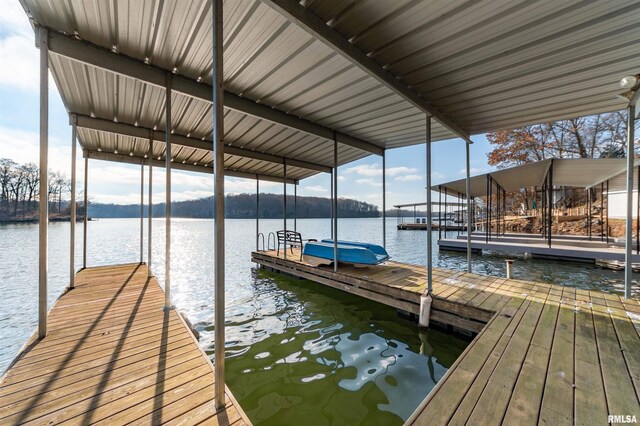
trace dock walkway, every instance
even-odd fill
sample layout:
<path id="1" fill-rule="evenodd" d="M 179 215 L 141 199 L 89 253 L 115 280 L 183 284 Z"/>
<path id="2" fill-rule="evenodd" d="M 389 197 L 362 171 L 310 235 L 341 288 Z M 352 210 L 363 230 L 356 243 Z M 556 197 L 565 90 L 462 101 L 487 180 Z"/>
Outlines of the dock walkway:
<path id="1" fill-rule="evenodd" d="M 610 415 L 634 415 L 640 420 L 640 310 L 639 300 L 625 300 L 617 295 L 556 285 L 478 275 L 433 268 L 434 294 L 432 319 L 458 326 L 478 323 L 480 332 L 407 422 L 407 424 L 549 424 L 558 425 L 585 424 L 606 424 Z M 287 261 L 273 252 L 253 252 L 253 259 L 260 264 L 404 309 L 413 307 L 426 286 L 425 267 L 392 262 L 372 268 L 357 268 L 341 265 L 337 275 L 329 268 L 312 268 L 289 254 Z"/>
<path id="2" fill-rule="evenodd" d="M 249 422 L 228 390 L 225 410 L 216 412 L 213 399 L 214 371 L 210 361 L 177 311 L 163 311 L 164 294 L 155 278 L 148 278 L 146 265 L 133 264 L 85 269 L 77 274 L 75 289 L 66 291 L 57 301 L 48 316 L 49 333 L 42 341 L 32 336 L 0 382 L 0 424 L 130 424 L 196 424 L 243 425 Z"/>

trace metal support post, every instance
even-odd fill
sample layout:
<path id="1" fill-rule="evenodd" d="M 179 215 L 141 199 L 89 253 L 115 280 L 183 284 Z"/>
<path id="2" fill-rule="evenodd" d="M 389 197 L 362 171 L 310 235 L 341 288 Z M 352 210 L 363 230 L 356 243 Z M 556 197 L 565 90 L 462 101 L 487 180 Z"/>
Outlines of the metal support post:
<path id="1" fill-rule="evenodd" d="M 448 190 L 445 186 L 444 199 L 444 206 L 445 210 L 444 219 L 444 230 L 445 240 L 447 237 L 447 233 L 448 205 Z"/>
<path id="2" fill-rule="evenodd" d="M 431 216 L 432 212 L 431 199 L 431 177 L 432 173 L 431 150 L 431 117 L 427 115 L 426 122 L 426 186 L 427 220 L 427 293 L 430 297 L 433 291 L 432 272 L 433 264 L 432 231 Z"/>
<path id="3" fill-rule="evenodd" d="M 284 225 L 283 229 L 286 235 L 287 225 L 287 182 L 286 184 L 287 176 L 287 168 L 286 159 L 283 162 L 283 225 Z M 285 244 L 284 253 L 284 258 L 287 259 L 287 250 Z"/>
<path id="4" fill-rule="evenodd" d="M 138 263 L 143 264 L 144 248 L 144 163 L 141 163 L 141 175 L 140 198 L 140 262 Z"/>
<path id="5" fill-rule="evenodd" d="M 442 240 L 442 189 L 440 185 L 438 187 L 438 193 L 439 191 L 438 198 L 438 229 L 439 233 L 438 240 Z"/>
<path id="6" fill-rule="evenodd" d="M 636 254 L 640 255 L 640 191 L 637 190 L 640 189 L 640 166 L 638 169 L 638 187 L 636 190 Z"/>
<path id="7" fill-rule="evenodd" d="M 153 141 L 150 137 L 149 141 L 148 164 L 149 171 L 148 196 L 148 234 L 147 263 L 148 277 L 152 276 L 151 268 L 152 262 L 152 222 L 153 212 L 152 189 L 153 179 L 152 172 L 153 168 L 152 164 L 153 158 Z"/>
<path id="8" fill-rule="evenodd" d="M 466 180 L 465 184 L 466 198 L 466 212 L 467 224 L 466 228 L 467 234 L 467 272 L 472 273 L 471 254 L 471 235 L 472 227 L 471 223 L 472 213 L 471 200 L 470 167 L 470 144 L 465 141 L 464 140 L 466 152 Z"/>
<path id="9" fill-rule="evenodd" d="M 213 88 L 212 92 L 213 116 L 213 142 L 215 190 L 214 188 L 215 216 L 214 251 L 215 255 L 215 317 L 214 321 L 215 333 L 215 382 L 214 396 L 216 409 L 221 409 L 226 405 L 225 384 L 225 257 L 225 220 L 224 197 L 224 121 L 223 112 L 224 108 L 223 99 L 223 0 L 214 0 L 212 9 L 213 15 L 213 63 L 212 72 Z"/>
<path id="10" fill-rule="evenodd" d="M 384 149 L 382 157 L 382 221 L 383 247 L 386 251 L 386 149 Z"/>
<path id="11" fill-rule="evenodd" d="M 256 174 L 256 251 L 260 250 L 259 249 L 259 212 L 260 207 L 259 186 L 259 176 L 260 175 Z"/>
<path id="12" fill-rule="evenodd" d="M 488 240 L 491 240 L 491 233 L 493 214 L 493 180 L 491 176 L 489 176 L 489 191 L 488 200 L 489 204 L 488 211 Z"/>
<path id="13" fill-rule="evenodd" d="M 627 194 L 627 207 L 626 216 L 625 239 L 625 298 L 631 298 L 632 271 L 632 242 L 633 234 L 632 225 L 633 201 L 634 154 L 635 154 L 634 146 L 635 134 L 635 106 L 630 102 L 627 113 Z"/>
<path id="14" fill-rule="evenodd" d="M 609 180 L 606 181 L 606 185 L 607 197 L 606 195 L 607 203 L 606 221 L 605 225 L 606 231 L 606 239 L 607 245 L 609 242 L 609 209 L 608 211 L 609 203 Z"/>
<path id="15" fill-rule="evenodd" d="M 431 139 L 431 117 L 427 115 L 426 120 L 426 185 L 427 217 L 427 291 L 422 294 L 420 300 L 419 321 L 419 325 L 425 328 L 429 326 L 430 318 L 430 313 L 432 302 L 432 251 L 431 228 Z M 445 206 L 446 204 L 446 196 L 445 198 Z"/>
<path id="16" fill-rule="evenodd" d="M 84 206 L 83 229 L 83 269 L 87 268 L 87 256 L 88 222 L 88 157 L 84 157 L 84 189 L 83 200 Z"/>
<path id="17" fill-rule="evenodd" d="M 337 186 L 338 170 L 338 144 L 337 139 L 335 131 L 333 135 L 334 146 L 333 155 L 334 155 L 333 182 L 334 193 L 333 202 L 333 208 L 334 234 L 333 238 L 334 244 L 334 272 L 337 272 L 338 268 L 338 220 L 337 222 L 338 216 L 337 196 L 338 192 Z"/>
<path id="18" fill-rule="evenodd" d="M 588 232 L 588 237 L 590 241 L 592 238 L 592 205 L 591 194 L 591 190 L 592 189 L 588 188 L 586 189 L 587 193 L 587 204 Z"/>
<path id="19" fill-rule="evenodd" d="M 39 261 L 39 292 L 38 307 L 39 314 L 38 335 L 41 339 L 47 336 L 47 298 L 48 250 L 48 136 L 48 59 L 48 33 L 46 29 L 39 27 L 37 42 L 40 52 L 40 119 L 39 127 L 40 135 L 39 172 Z"/>
<path id="20" fill-rule="evenodd" d="M 75 114 L 72 118 L 72 144 L 71 161 L 71 180 L 70 229 L 70 273 L 69 288 L 73 289 L 75 286 L 75 251 L 76 229 L 76 217 L 77 213 L 76 208 L 76 166 L 77 144 L 77 136 L 76 117 Z"/>
<path id="21" fill-rule="evenodd" d="M 334 187 L 334 180 L 333 178 L 335 171 L 332 167 L 330 175 L 331 182 L 330 185 L 330 223 L 331 235 L 331 239 L 334 239 L 334 223 L 333 216 L 334 212 L 333 209 Z"/>
<path id="22" fill-rule="evenodd" d="M 295 183 L 294 184 L 294 232 L 297 232 L 297 186 L 298 186 L 297 182 Z"/>
<path id="23" fill-rule="evenodd" d="M 603 218 L 604 212 L 604 182 L 602 182 L 601 185 L 601 197 L 600 201 L 601 205 L 600 210 L 600 237 L 601 243 L 604 239 L 604 222 Z"/>
<path id="24" fill-rule="evenodd" d="M 166 145 L 165 162 L 166 173 L 165 190 L 165 287 L 164 291 L 165 295 L 164 309 L 172 309 L 170 293 L 170 264 L 171 232 L 171 164 L 172 160 L 171 137 L 172 124 L 171 109 L 172 94 L 171 83 L 172 83 L 170 73 L 166 76 L 165 99 L 165 109 L 166 117 L 165 140 Z"/>
<path id="25" fill-rule="evenodd" d="M 551 165 L 549 169 L 549 173 L 548 175 L 549 179 L 548 190 L 549 197 L 548 214 L 548 244 L 551 248 L 552 240 L 552 221 L 553 217 L 552 215 L 554 202 L 553 204 L 553 158 L 551 161 Z"/>

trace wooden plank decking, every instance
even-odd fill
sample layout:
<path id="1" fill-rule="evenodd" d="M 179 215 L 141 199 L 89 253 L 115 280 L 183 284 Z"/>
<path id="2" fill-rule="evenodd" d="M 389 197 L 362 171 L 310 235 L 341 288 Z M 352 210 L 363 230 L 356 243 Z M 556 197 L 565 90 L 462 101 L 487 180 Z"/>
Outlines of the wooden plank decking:
<path id="1" fill-rule="evenodd" d="M 488 324 L 479 326 L 480 332 L 412 416 L 406 424 L 475 424 L 482 425 L 505 424 L 523 424 L 580 425 L 607 424 L 607 415 L 634 415 L 640 420 L 640 301 L 626 300 L 617 295 L 562 286 L 471 274 L 434 268 L 434 308 L 443 309 L 437 321 L 458 325 L 463 320 L 481 324 L 483 311 Z M 402 309 L 401 304 L 420 295 L 426 287 L 426 276 L 424 267 L 392 262 L 372 268 L 357 268 L 341 265 L 337 275 L 330 268 L 312 268 L 299 261 L 297 256 L 289 256 L 286 261 L 272 252 L 254 252 L 253 259 L 258 263 L 373 299 Z"/>
<path id="2" fill-rule="evenodd" d="M 163 312 L 164 294 L 155 278 L 148 279 L 146 266 L 136 264 L 85 269 L 77 274 L 75 289 L 65 292 L 50 311 L 48 336 L 42 340 L 30 339 L 0 382 L 0 424 L 129 424 L 198 424 L 241 425 L 249 422 L 228 390 L 227 407 L 216 413 L 213 398 L 214 370 L 209 360 L 176 310 Z"/>

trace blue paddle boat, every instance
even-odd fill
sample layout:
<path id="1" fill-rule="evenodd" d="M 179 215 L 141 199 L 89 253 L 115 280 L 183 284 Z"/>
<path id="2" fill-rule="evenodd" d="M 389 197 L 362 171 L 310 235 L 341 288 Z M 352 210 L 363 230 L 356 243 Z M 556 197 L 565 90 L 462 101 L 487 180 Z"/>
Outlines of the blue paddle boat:
<path id="1" fill-rule="evenodd" d="M 368 266 L 377 265 L 384 262 L 389 259 L 389 255 L 384 248 L 378 245 L 368 243 L 345 241 L 338 240 L 337 250 L 338 258 L 338 262 L 352 264 L 356 266 Z M 306 262 L 315 266 L 331 264 L 334 260 L 334 241 L 330 239 L 326 239 L 318 242 L 310 241 L 305 244 L 303 252 L 303 257 Z"/>

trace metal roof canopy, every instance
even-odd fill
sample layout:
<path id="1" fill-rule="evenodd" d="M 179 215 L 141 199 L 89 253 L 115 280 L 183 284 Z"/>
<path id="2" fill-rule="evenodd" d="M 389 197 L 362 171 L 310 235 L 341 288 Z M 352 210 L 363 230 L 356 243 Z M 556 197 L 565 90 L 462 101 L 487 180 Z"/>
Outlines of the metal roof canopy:
<path id="1" fill-rule="evenodd" d="M 249 162 L 224 163 L 239 173 L 267 169 L 279 176 L 277 164 L 257 157 L 262 154 L 328 167 L 333 167 L 333 136 L 340 142 L 339 165 L 388 149 L 425 142 L 424 114 L 435 118 L 431 140 L 436 141 L 540 122 L 622 109 L 625 101 L 614 97 L 620 75 L 635 73 L 640 67 L 637 46 L 640 41 L 640 0 L 541 2 L 506 2 L 499 0 L 470 3 L 460 0 L 448 2 L 376 2 L 268 0 L 237 0 L 224 2 L 225 145 L 255 153 Z M 208 140 L 211 133 L 211 5 L 209 0 L 188 2 L 143 0 L 132 3 L 111 0 L 97 3 L 74 0 L 55 2 L 19 0 L 34 24 L 49 28 L 50 67 L 68 112 L 151 129 L 164 128 L 164 86 L 167 73 L 172 76 L 173 134 Z M 206 153 L 184 146 L 174 152 L 175 163 L 211 164 Z M 108 133 L 100 137 L 105 149 L 120 152 L 118 133 Z M 84 132 L 79 132 L 82 148 L 97 151 L 100 146 L 93 145 Z M 299 178 L 306 178 L 320 170 L 301 168 Z"/>
<path id="2" fill-rule="evenodd" d="M 617 190 L 626 188 L 626 160 L 622 158 L 610 158 L 602 159 L 550 159 L 482 174 L 471 178 L 471 197 L 481 197 L 487 195 L 487 180 L 490 176 L 501 188 L 508 192 L 528 187 L 541 186 L 550 169 L 553 168 L 553 184 L 558 187 L 591 188 L 606 182 L 610 181 L 610 190 Z M 445 189 L 449 195 L 462 194 L 466 196 L 465 178 L 453 181 L 447 182 L 432 186 L 432 190 L 444 193 Z"/>

